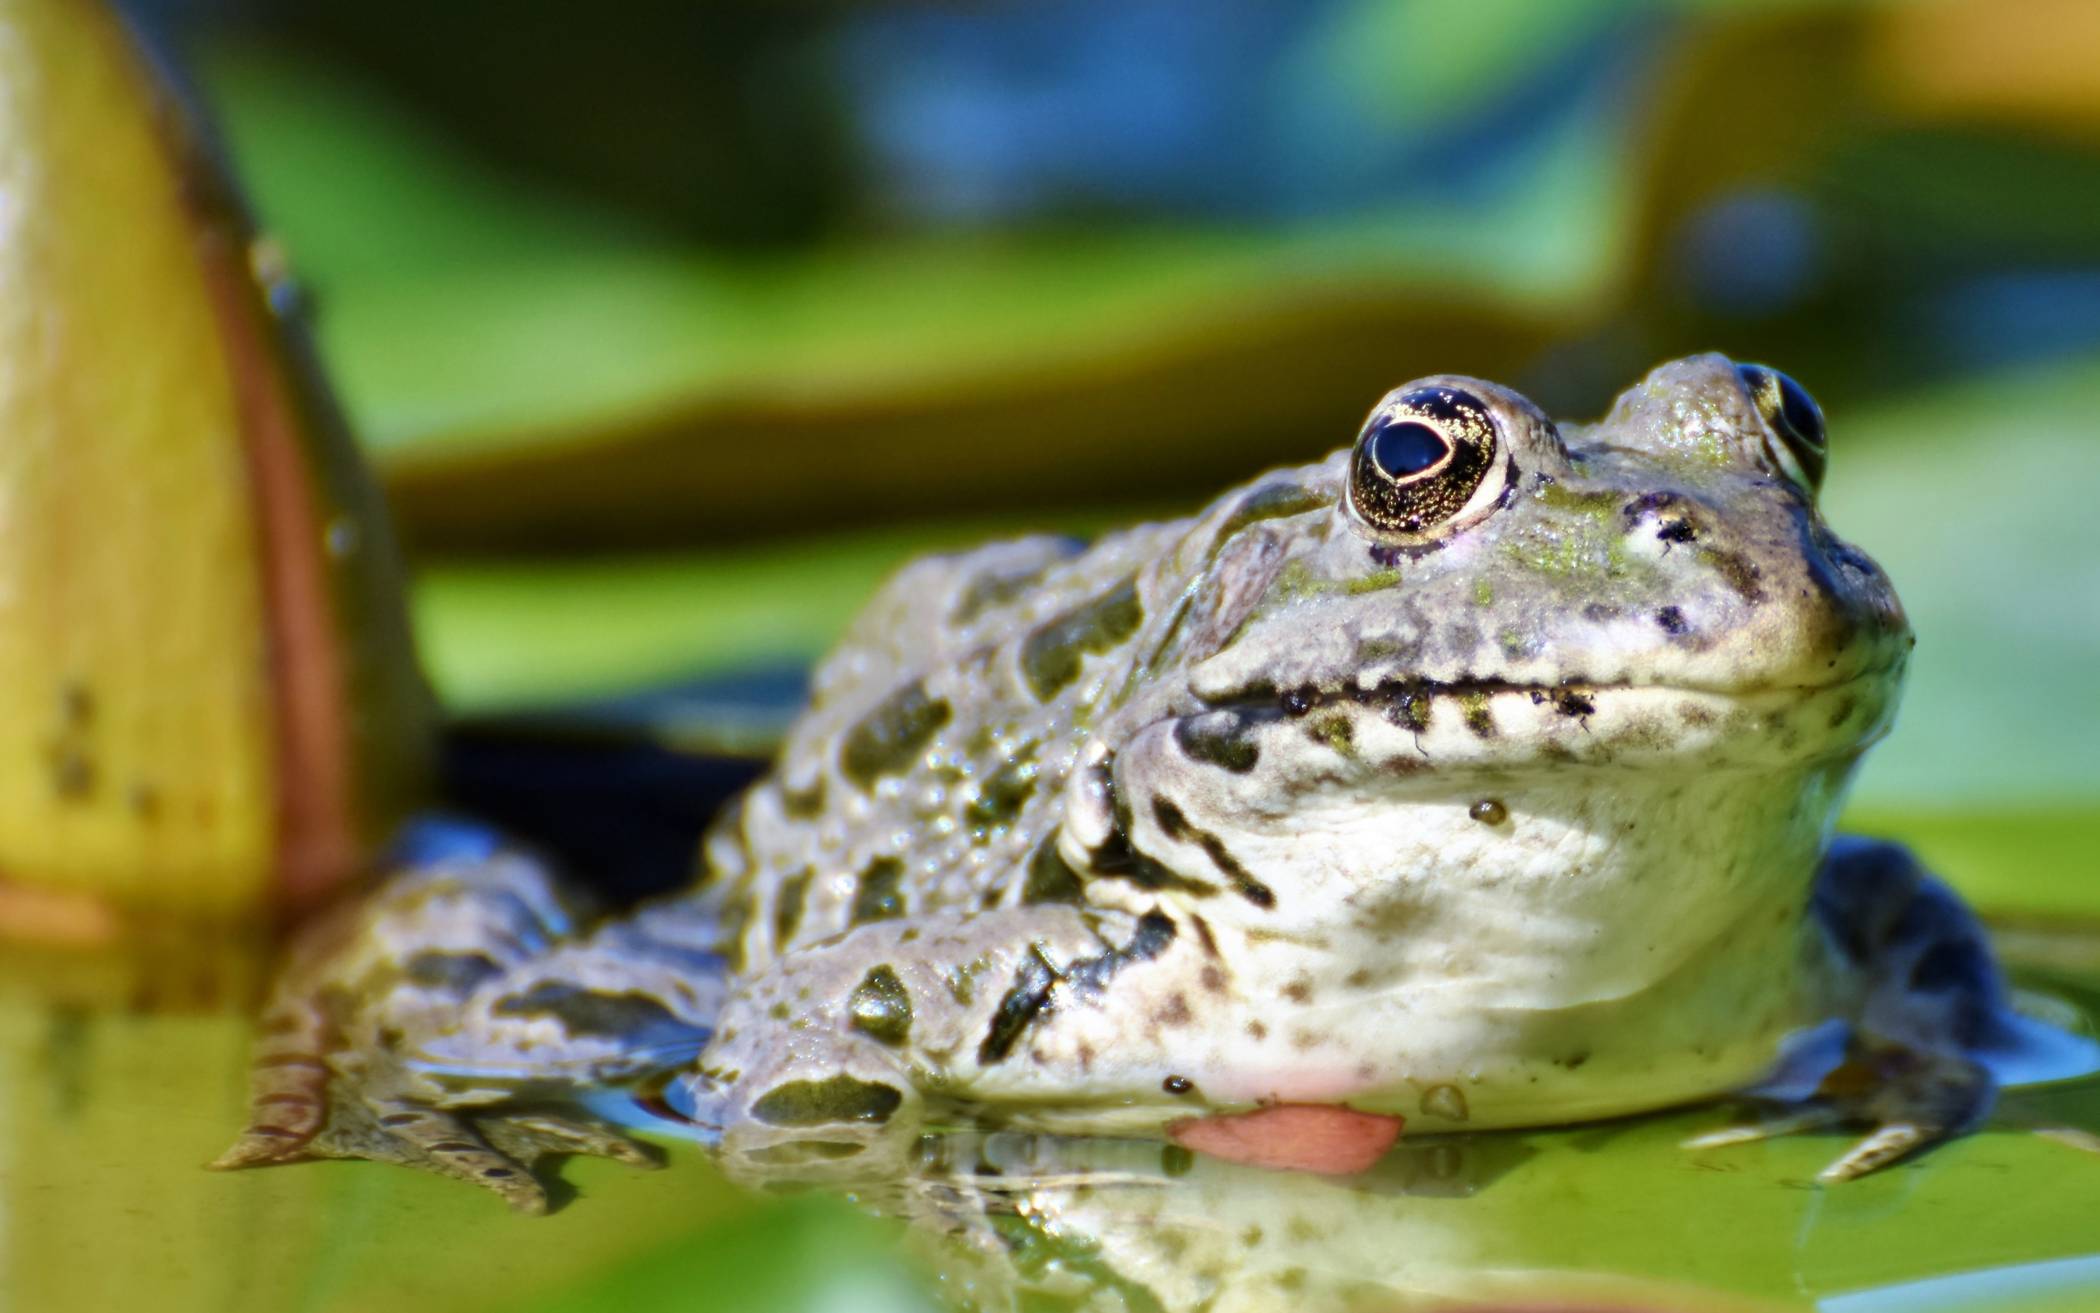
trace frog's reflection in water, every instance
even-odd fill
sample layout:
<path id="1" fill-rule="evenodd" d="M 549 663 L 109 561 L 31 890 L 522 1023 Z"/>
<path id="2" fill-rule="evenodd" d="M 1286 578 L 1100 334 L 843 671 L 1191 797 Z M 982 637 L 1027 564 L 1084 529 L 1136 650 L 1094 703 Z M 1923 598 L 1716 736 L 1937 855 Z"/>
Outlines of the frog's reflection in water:
<path id="1" fill-rule="evenodd" d="M 1342 1179 L 1235 1165 L 1151 1141 L 1095 1139 L 973 1128 L 850 1137 L 769 1131 L 737 1135 L 720 1145 L 719 1164 L 739 1183 L 768 1193 L 820 1187 L 846 1191 L 860 1205 L 908 1223 L 909 1245 L 964 1307 L 1207 1310 L 1353 1306 L 1367 1296 L 1387 1310 L 1475 1287 L 1480 1250 L 1466 1238 L 1469 1222 L 1459 1204 L 1533 1156 L 1519 1136 L 1435 1137 L 1401 1145 L 1367 1173 Z"/>

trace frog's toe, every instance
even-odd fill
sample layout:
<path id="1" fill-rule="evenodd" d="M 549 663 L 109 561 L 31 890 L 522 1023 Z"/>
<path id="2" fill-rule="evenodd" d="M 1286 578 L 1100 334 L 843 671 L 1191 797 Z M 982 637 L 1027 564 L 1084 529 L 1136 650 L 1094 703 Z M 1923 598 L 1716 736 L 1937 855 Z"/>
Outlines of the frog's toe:
<path id="1" fill-rule="evenodd" d="M 1861 1178 L 1951 1135 L 1949 1128 L 1911 1122 L 1895 1122 L 1881 1125 L 1817 1174 L 1817 1180 L 1826 1185 Z"/>
<path id="2" fill-rule="evenodd" d="M 1823 1105 L 1813 1105 L 1772 1116 L 1753 1122 L 1728 1127 L 1689 1138 L 1682 1142 L 1682 1147 L 1695 1150 L 1712 1149 L 1762 1141 L 1826 1128 L 1840 1123 L 1844 1115 L 1837 1110 Z"/>
<path id="3" fill-rule="evenodd" d="M 480 1127 L 487 1138 L 514 1156 L 529 1161 L 555 1156 L 586 1156 L 606 1158 L 632 1166 L 652 1169 L 662 1166 L 662 1155 L 603 1122 L 570 1114 L 551 1111 L 505 1113 L 484 1118 Z"/>
<path id="4" fill-rule="evenodd" d="M 1686 1140 L 1686 1148 L 1710 1149 L 1843 1125 L 1867 1125 L 1871 1132 L 1817 1175 L 1827 1185 L 1865 1176 L 1942 1141 L 1964 1133 L 1982 1121 L 1995 1101 L 1996 1083 L 1987 1069 L 1965 1055 L 1899 1048 L 1857 1049 L 1825 1077 L 1812 1098 L 1759 1122 L 1723 1129 Z"/>

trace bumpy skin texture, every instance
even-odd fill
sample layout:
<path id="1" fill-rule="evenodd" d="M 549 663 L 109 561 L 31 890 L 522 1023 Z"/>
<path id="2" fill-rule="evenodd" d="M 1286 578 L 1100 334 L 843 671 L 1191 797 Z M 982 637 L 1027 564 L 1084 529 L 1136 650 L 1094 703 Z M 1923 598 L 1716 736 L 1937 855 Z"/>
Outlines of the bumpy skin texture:
<path id="1" fill-rule="evenodd" d="M 1895 1126 L 1849 1175 L 1974 1121 L 1990 1095 L 1952 1006 L 1911 979 L 1934 948 L 1970 1012 L 1993 1016 L 1997 976 L 1959 904 L 1920 877 L 1849 879 L 1901 856 L 1834 860 L 1812 898 L 1830 824 L 1858 756 L 1889 724 L 1911 638 L 1887 578 L 1828 527 L 1732 363 L 1707 355 L 1659 367 L 1595 425 L 1560 429 L 1515 393 L 1451 376 L 1408 387 L 1463 391 L 1492 418 L 1493 468 L 1462 510 L 1426 532 L 1382 530 L 1351 509 L 1352 450 L 1236 488 L 1199 515 L 1078 544 L 1033 538 L 911 564 L 878 593 L 827 662 L 773 772 L 721 820 L 694 891 L 586 932 L 516 912 L 559 900 L 543 871 L 495 848 L 412 873 L 321 931 L 279 989 L 259 1092 L 276 1096 L 228 1164 L 338 1152 L 406 1158 L 535 1201 L 530 1159 L 572 1149 L 540 1102 L 588 1082 L 648 1080 L 671 1108 L 732 1140 L 814 1136 L 854 1153 L 935 1103 L 1047 1129 L 1151 1132 L 1173 1119 L 1287 1101 L 1405 1115 L 1412 1131 L 1543 1124 L 1657 1108 L 1741 1088 L 1769 1069 L 1787 1034 L 1827 1017 L 1855 1023 L 1853 1084 L 1815 1107 Z M 353 1102 L 416 1130 L 414 1152 L 378 1150 Z"/>

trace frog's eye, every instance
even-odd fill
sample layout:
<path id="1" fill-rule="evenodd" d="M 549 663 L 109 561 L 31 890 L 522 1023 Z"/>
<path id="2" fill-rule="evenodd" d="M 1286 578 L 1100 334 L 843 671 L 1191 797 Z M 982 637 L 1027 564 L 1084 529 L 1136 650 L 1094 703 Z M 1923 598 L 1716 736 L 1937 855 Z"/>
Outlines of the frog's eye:
<path id="1" fill-rule="evenodd" d="M 1455 387 L 1430 385 L 1388 397 L 1371 415 L 1357 438 L 1349 473 L 1348 506 L 1357 519 L 1380 537 L 1405 539 L 1422 538 L 1479 510 L 1499 495 L 1506 478 L 1498 467 L 1499 428 L 1492 411 L 1479 397 Z"/>
<path id="2" fill-rule="evenodd" d="M 1783 373 L 1758 364 L 1740 364 L 1735 369 L 1767 426 L 1766 450 L 1778 469 L 1811 494 L 1819 488 L 1824 475 L 1827 455 L 1825 421 L 1819 406 L 1799 384 Z"/>

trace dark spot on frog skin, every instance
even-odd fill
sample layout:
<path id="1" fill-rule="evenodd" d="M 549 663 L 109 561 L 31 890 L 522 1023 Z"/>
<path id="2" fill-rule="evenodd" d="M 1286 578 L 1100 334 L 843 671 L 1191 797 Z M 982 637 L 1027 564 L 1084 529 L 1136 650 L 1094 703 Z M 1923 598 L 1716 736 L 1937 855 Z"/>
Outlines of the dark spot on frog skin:
<path id="1" fill-rule="evenodd" d="M 807 868 L 779 883 L 776 890 L 773 912 L 774 945 L 777 951 L 783 949 L 790 943 L 803 915 L 811 873 Z"/>
<path id="2" fill-rule="evenodd" d="M 966 1006 L 974 1001 L 976 978 L 988 970 L 990 965 L 986 958 L 980 956 L 956 965 L 943 975 L 943 981 L 955 1001 Z"/>
<path id="3" fill-rule="evenodd" d="M 1249 524 L 1264 520 L 1294 515 L 1327 508 L 1333 503 L 1329 497 L 1294 483 L 1276 482 L 1262 485 L 1246 495 L 1220 525 L 1213 539 L 1213 552 Z"/>
<path id="4" fill-rule="evenodd" d="M 1467 728 L 1477 737 L 1485 739 L 1496 737 L 1497 731 L 1491 709 L 1489 696 L 1486 692 L 1477 690 L 1460 693 L 1459 699 L 1462 715 Z"/>
<path id="5" fill-rule="evenodd" d="M 1023 640 L 1018 658 L 1026 683 L 1039 701 L 1048 701 L 1080 675 L 1084 654 L 1107 652 L 1134 634 L 1143 620 L 1143 609 L 1137 596 L 1134 575 L 1126 578 L 1108 591 L 1039 626 Z"/>
<path id="6" fill-rule="evenodd" d="M 1354 756 L 1353 726 L 1346 713 L 1333 712 L 1320 716 L 1307 725 L 1307 735 L 1343 757 Z"/>
<path id="7" fill-rule="evenodd" d="M 1491 826 L 1500 826 L 1508 820 L 1507 806 L 1498 799 L 1482 799 L 1472 804 L 1467 811 L 1472 820 Z"/>
<path id="8" fill-rule="evenodd" d="M 1303 717 L 1316 705 L 1317 697 L 1315 690 L 1303 686 L 1284 691 L 1280 696 L 1280 704 L 1285 714 L 1293 718 Z"/>
<path id="9" fill-rule="evenodd" d="M 1175 872 L 1133 846 L 1130 841 L 1131 819 L 1128 804 L 1115 785 L 1111 762 L 1106 760 L 1090 768 L 1109 797 L 1112 830 L 1102 843 L 1087 851 L 1089 872 L 1107 878 L 1124 879 L 1148 889 L 1176 889 L 1195 896 L 1206 897 L 1217 893 L 1215 887 Z"/>
<path id="10" fill-rule="evenodd" d="M 1398 690 L 1386 706 L 1385 714 L 1388 721 L 1398 727 L 1419 734 L 1429 728 L 1433 707 L 1433 696 L 1423 689 L 1405 687 Z"/>
<path id="11" fill-rule="evenodd" d="M 1201 915 L 1191 912 L 1189 919 L 1197 935 L 1200 946 L 1206 957 L 1214 960 L 1219 957 L 1219 949 L 1209 925 Z"/>
<path id="12" fill-rule="evenodd" d="M 1178 806 L 1164 796 L 1153 801 L 1154 820 L 1168 837 L 1196 843 L 1237 892 L 1255 906 L 1265 909 L 1274 908 L 1276 900 L 1273 891 L 1250 873 L 1232 856 L 1218 837 L 1191 824 Z"/>
<path id="13" fill-rule="evenodd" d="M 1153 1020 L 1161 1025 L 1171 1027 L 1185 1026 L 1194 1018 L 1185 995 L 1178 992 L 1171 996 L 1166 1002 L 1153 1016 Z"/>
<path id="14" fill-rule="evenodd" d="M 738 973 L 744 969 L 743 947 L 745 932 L 755 914 L 757 894 L 748 888 L 728 901 L 723 909 L 720 924 L 719 942 L 723 945 L 730 969 Z"/>
<path id="15" fill-rule="evenodd" d="M 501 967 L 487 955 L 476 952 L 453 953 L 437 951 L 424 951 L 409 958 L 405 965 L 405 975 L 416 984 L 464 996 L 479 984 L 501 973 Z"/>
<path id="16" fill-rule="evenodd" d="M 1185 1176 L 1195 1166 L 1195 1155 L 1193 1151 L 1180 1145 L 1168 1144 L 1161 1147 L 1161 1172 L 1164 1177 L 1171 1179 Z"/>
<path id="17" fill-rule="evenodd" d="M 1052 568 L 1080 550 L 1082 546 L 1077 540 L 1067 540 L 1069 550 L 1057 559 L 1027 564 L 1018 568 L 990 569 L 974 577 L 964 589 L 950 615 L 950 624 L 960 627 L 974 621 L 985 611 L 1020 598 Z"/>
<path id="18" fill-rule="evenodd" d="M 1031 946 L 998 1004 L 977 1054 L 979 1065 L 990 1066 L 1007 1058 L 1026 1029 L 1052 1006 L 1054 989 L 1062 982 L 1080 995 L 1097 995 L 1124 966 L 1157 958 L 1178 935 L 1174 921 L 1165 914 L 1154 910 L 1140 918 L 1130 942 L 1120 948 L 1112 948 L 1095 957 L 1076 960 L 1061 975 L 1036 946 Z"/>
<path id="19" fill-rule="evenodd" d="M 899 1046 L 908 1040 L 913 1020 L 913 1010 L 909 993 L 893 969 L 885 963 L 870 970 L 849 996 L 847 1011 L 851 1027 L 888 1046 Z"/>
<path id="20" fill-rule="evenodd" d="M 637 992 L 603 993 L 556 981 L 542 981 L 523 993 L 507 995 L 496 1000 L 491 1009 L 495 1015 L 546 1016 L 555 1019 L 572 1035 L 605 1037 L 618 1040 L 625 1049 L 666 1053 L 690 1048 L 695 1055 L 710 1037 L 710 1030 L 683 1021 L 656 999 Z"/>
<path id="21" fill-rule="evenodd" d="M 873 859 L 860 874 L 850 922 L 855 925 L 896 918 L 903 915 L 907 909 L 901 886 L 904 867 L 901 859 L 887 856 Z"/>
<path id="22" fill-rule="evenodd" d="M 935 734 L 950 721 L 952 710 L 946 701 L 929 696 L 921 682 L 915 681 L 894 691 L 852 727 L 840 747 L 840 766 L 844 774 L 865 792 L 877 778 L 906 771 Z"/>
<path id="23" fill-rule="evenodd" d="M 1593 699 L 1586 694 L 1570 688 L 1560 688 L 1553 693 L 1552 700 L 1556 710 L 1560 715 L 1572 718 L 1584 718 L 1596 713 L 1596 707 Z"/>
<path id="24" fill-rule="evenodd" d="M 1554 1064 L 1570 1071 L 1576 1070 L 1588 1062 L 1591 1056 L 1590 1051 L 1585 1049 L 1572 1052 L 1553 1059 Z"/>
<path id="25" fill-rule="evenodd" d="M 1259 761 L 1259 750 L 1249 732 L 1252 727 L 1252 718 L 1236 710 L 1228 709 L 1179 718 L 1174 724 L 1173 738 L 1179 748 L 1190 759 L 1212 765 L 1235 774 L 1243 774 L 1252 770 Z"/>
<path id="26" fill-rule="evenodd" d="M 1011 823 L 1036 789 L 1035 746 L 1031 744 L 1010 757 L 988 776 L 965 810 L 966 816 L 975 824 L 986 826 L 1003 826 Z"/>
<path id="27" fill-rule="evenodd" d="M 891 1085 L 864 1081 L 842 1073 L 821 1081 L 792 1081 L 772 1088 L 753 1103 L 750 1114 L 756 1119 L 775 1126 L 804 1126 L 840 1122 L 885 1123 L 903 1102 L 901 1092 Z"/>
<path id="28" fill-rule="evenodd" d="M 980 1065 L 992 1065 L 1008 1057 L 1019 1037 L 1049 1004 L 1051 991 L 1061 976 L 1037 947 L 1032 945 L 1016 971 L 1012 982 L 996 1008 L 989 1027 L 978 1049 L 977 1058 Z"/>
<path id="29" fill-rule="evenodd" d="M 783 786 L 780 795 L 783 811 L 788 818 L 803 820 L 813 819 L 821 813 L 825 802 L 824 780 L 820 776 L 805 790 L 796 790 Z"/>
<path id="30" fill-rule="evenodd" d="M 1182 1096 L 1191 1093 L 1195 1088 L 1194 1082 L 1187 1078 L 1179 1075 L 1168 1075 L 1162 1082 L 1163 1091 L 1171 1095 Z"/>
<path id="31" fill-rule="evenodd" d="M 1681 608 L 1675 605 L 1661 607 L 1655 614 L 1655 620 L 1666 633 L 1672 636 L 1682 636 L 1689 632 L 1689 624 Z"/>
<path id="32" fill-rule="evenodd" d="M 1284 985 L 1281 992 L 1286 999 L 1302 1005 L 1310 1001 L 1313 993 L 1312 984 L 1308 978 L 1301 976 Z"/>
<path id="33" fill-rule="evenodd" d="M 1689 543 L 1697 539 L 1700 531 L 1689 513 L 1683 509 L 1683 499 L 1675 493 L 1656 492 L 1644 495 L 1627 504 L 1623 511 L 1630 533 L 1651 517 L 1659 521 L 1655 536 L 1667 546 Z"/>
<path id="34" fill-rule="evenodd" d="M 1715 548 L 1703 548 L 1698 558 L 1717 572 L 1726 585 L 1746 603 L 1754 605 L 1762 602 L 1766 597 L 1761 580 L 1761 571 L 1756 563 L 1740 552 Z"/>
<path id="35" fill-rule="evenodd" d="M 1023 905 L 1051 903 L 1077 904 L 1083 902 L 1083 882 L 1065 861 L 1056 846 L 1055 834 L 1039 843 L 1031 857 L 1021 896 Z"/>

